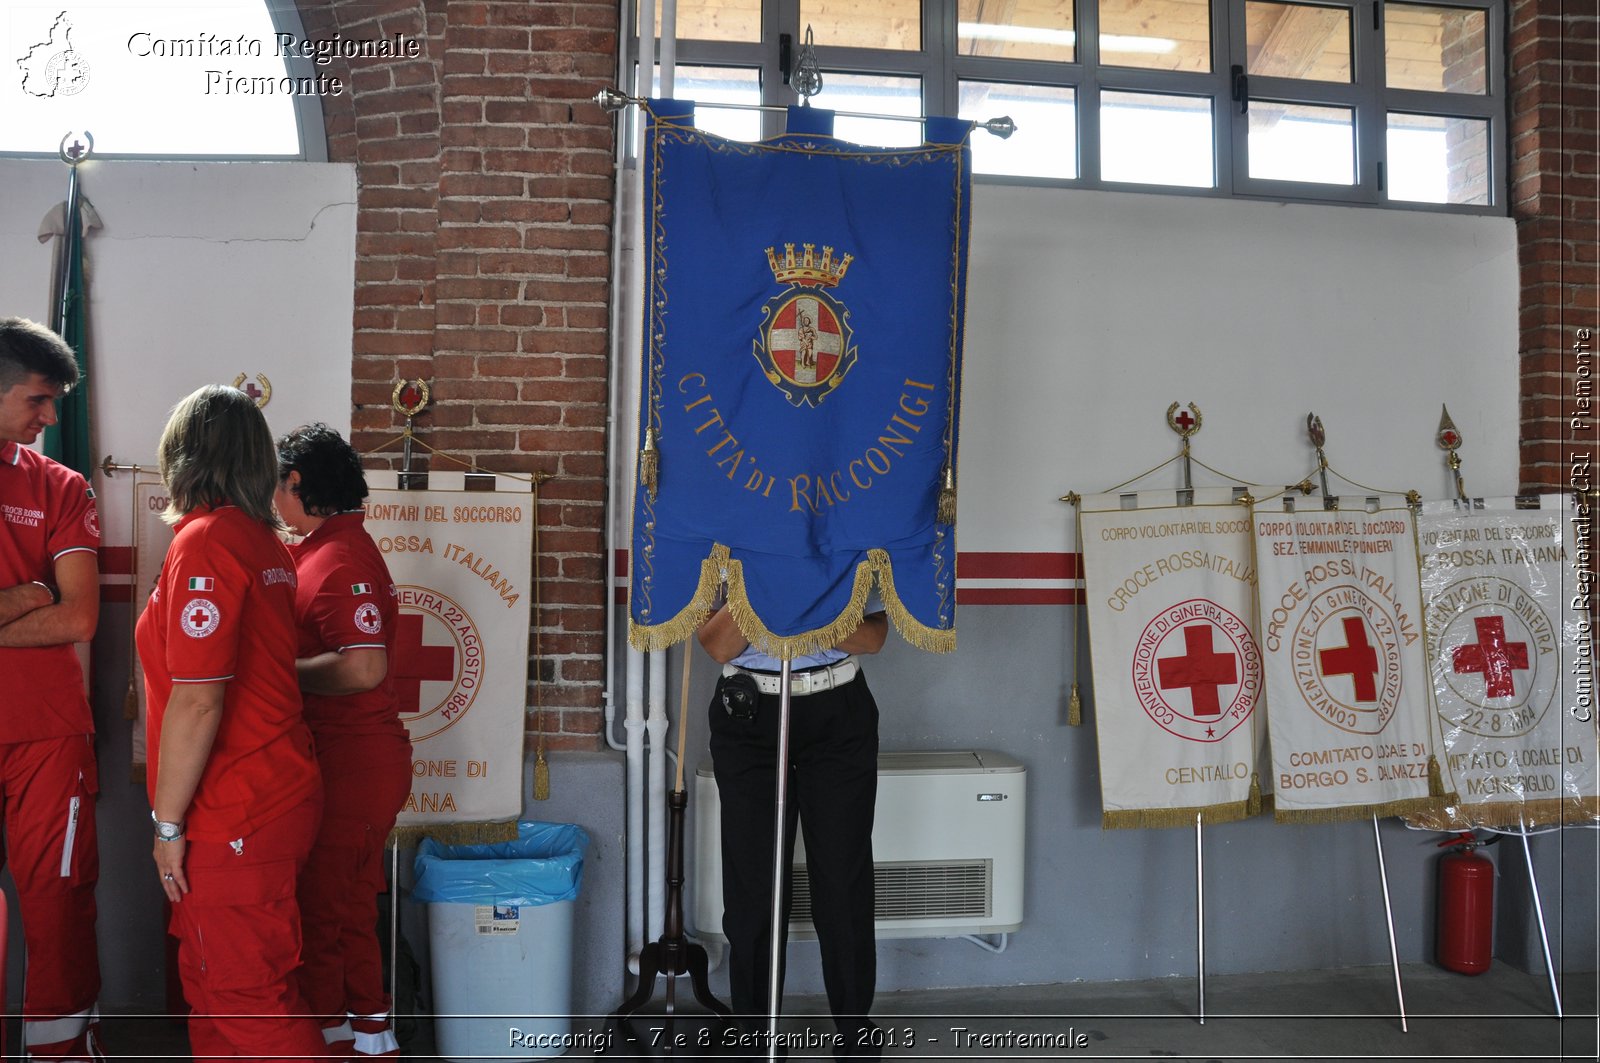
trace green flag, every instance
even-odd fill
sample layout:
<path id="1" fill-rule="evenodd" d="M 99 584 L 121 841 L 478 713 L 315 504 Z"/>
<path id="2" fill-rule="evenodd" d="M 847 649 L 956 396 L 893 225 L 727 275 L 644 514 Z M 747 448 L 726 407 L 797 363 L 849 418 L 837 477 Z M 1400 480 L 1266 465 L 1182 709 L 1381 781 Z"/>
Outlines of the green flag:
<path id="1" fill-rule="evenodd" d="M 69 185 L 57 299 L 52 309 L 50 326 L 74 349 L 79 371 L 79 383 L 57 403 L 58 424 L 46 428 L 42 447 L 46 455 L 77 471 L 92 483 L 94 462 L 90 441 L 88 386 L 87 309 L 83 267 L 83 244 L 81 210 L 75 167 Z"/>

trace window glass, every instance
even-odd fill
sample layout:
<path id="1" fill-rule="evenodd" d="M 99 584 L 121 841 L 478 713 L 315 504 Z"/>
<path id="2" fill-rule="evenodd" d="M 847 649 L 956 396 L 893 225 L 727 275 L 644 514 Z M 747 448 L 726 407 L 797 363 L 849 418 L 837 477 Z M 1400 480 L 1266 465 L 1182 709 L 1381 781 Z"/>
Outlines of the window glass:
<path id="1" fill-rule="evenodd" d="M 978 122 L 1007 115 L 1017 123 L 1017 131 L 1005 141 L 979 129 L 972 133 L 973 167 L 975 173 L 1052 178 L 1074 178 L 1078 176 L 1075 91 L 1069 87 L 1010 84 L 962 80 L 960 84 L 960 117 Z"/>
<path id="2" fill-rule="evenodd" d="M 1106 91 L 1101 93 L 1101 172 L 1105 181 L 1204 187 L 1215 186 L 1212 103 L 1210 97 L 1201 97 Z"/>
<path id="3" fill-rule="evenodd" d="M 848 74 L 824 71 L 824 91 L 813 100 L 814 105 L 839 111 L 851 111 L 876 115 L 902 115 L 918 119 L 914 121 L 897 121 L 840 115 L 835 121 L 835 137 L 869 146 L 894 147 L 914 146 L 923 143 L 921 84 L 920 78 L 903 76 Z"/>
<path id="4" fill-rule="evenodd" d="M 1487 91 L 1487 13 L 1481 10 L 1394 3 L 1386 3 L 1384 25 L 1385 75 L 1388 88 L 1482 94 Z"/>
<path id="5" fill-rule="evenodd" d="M 796 42 L 797 47 L 804 39 L 807 27 L 811 29 L 819 56 L 825 61 L 828 48 L 866 48 L 917 51 L 921 49 L 921 0 L 800 0 L 800 38 Z"/>
<path id="6" fill-rule="evenodd" d="M 1075 60 L 1075 41 L 1073 0 L 1015 0 L 1006 4 L 990 0 L 960 0 L 958 11 L 958 55 L 1071 62 Z"/>
<path id="7" fill-rule="evenodd" d="M 678 40 L 701 40 L 755 42 L 760 40 L 761 18 L 761 0 L 678 0 L 675 6 L 676 36 Z M 662 25 L 662 0 L 655 0 L 655 35 L 659 37 Z"/>
<path id="8" fill-rule="evenodd" d="M 292 78 L 266 4 L 259 0 L 164 0 L 160 5 L 132 4 L 122 0 L 75 0 L 70 4 L 7 0 L 0 22 L 0 151 L 56 153 L 67 130 L 89 130 L 95 153 L 170 156 L 298 157 L 301 153 L 296 108 L 297 95 L 335 94 L 328 67 L 297 63 Z M 229 55 L 206 54 L 226 45 Z"/>
<path id="9" fill-rule="evenodd" d="M 1211 13 L 1209 0 L 1160 0 L 1159 4 L 1145 0 L 1099 0 L 1099 49 L 1101 63 L 1114 66 L 1204 72 L 1211 71 Z"/>
<path id="10" fill-rule="evenodd" d="M 1350 108 L 1292 104 L 1252 99 L 1249 103 L 1249 128 L 1247 148 L 1250 178 L 1349 185 L 1355 182 L 1354 113 Z"/>
<path id="11" fill-rule="evenodd" d="M 1479 119 L 1399 113 L 1389 113 L 1387 129 L 1387 192 L 1389 199 L 1422 202 L 1486 205 L 1491 202 L 1490 184 L 1489 122 Z"/>
<path id="12" fill-rule="evenodd" d="M 755 141 L 762 137 L 762 113 L 754 108 L 762 102 L 759 70 L 745 68 L 677 65 L 674 74 L 674 97 L 699 103 L 723 103 L 744 105 L 738 109 L 714 107 L 696 107 L 695 124 L 697 128 L 729 139 Z M 658 64 L 655 74 L 657 87 L 660 81 L 660 68 Z"/>
<path id="13" fill-rule="evenodd" d="M 1349 83 L 1353 78 L 1351 55 L 1351 14 L 1349 9 L 1251 0 L 1246 6 L 1247 72 L 1254 75 Z"/>

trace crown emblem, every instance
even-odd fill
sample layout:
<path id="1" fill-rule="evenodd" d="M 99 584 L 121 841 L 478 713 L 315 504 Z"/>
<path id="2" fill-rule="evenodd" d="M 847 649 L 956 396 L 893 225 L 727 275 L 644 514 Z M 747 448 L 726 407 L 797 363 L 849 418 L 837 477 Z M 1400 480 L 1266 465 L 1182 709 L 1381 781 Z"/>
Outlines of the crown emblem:
<path id="1" fill-rule="evenodd" d="M 802 253 L 797 257 L 794 243 L 785 243 L 781 260 L 772 247 L 765 249 L 772 273 L 779 283 L 830 288 L 840 284 L 854 256 L 848 253 L 835 260 L 833 247 L 824 246 L 820 258 L 815 255 L 815 244 L 807 243 L 802 245 Z"/>

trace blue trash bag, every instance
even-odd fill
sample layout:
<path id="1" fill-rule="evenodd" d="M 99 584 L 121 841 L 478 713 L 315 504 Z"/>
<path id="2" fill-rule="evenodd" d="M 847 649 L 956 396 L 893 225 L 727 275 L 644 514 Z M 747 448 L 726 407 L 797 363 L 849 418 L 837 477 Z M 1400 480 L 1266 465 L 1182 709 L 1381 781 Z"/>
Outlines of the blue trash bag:
<path id="1" fill-rule="evenodd" d="M 590 841 L 586 832 L 577 825 L 520 821 L 516 840 L 499 843 L 474 845 L 443 845 L 424 837 L 415 860 L 413 896 L 418 901 L 533 907 L 576 898 L 582 877 L 584 851 Z"/>

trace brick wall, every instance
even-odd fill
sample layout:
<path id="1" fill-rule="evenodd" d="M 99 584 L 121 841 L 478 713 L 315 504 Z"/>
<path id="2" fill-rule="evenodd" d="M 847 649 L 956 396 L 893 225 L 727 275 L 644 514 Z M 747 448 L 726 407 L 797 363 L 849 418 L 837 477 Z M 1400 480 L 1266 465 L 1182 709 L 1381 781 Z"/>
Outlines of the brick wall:
<path id="1" fill-rule="evenodd" d="M 1600 314 L 1600 296 L 1597 161 L 1600 157 L 1599 47 L 1596 35 L 1600 14 L 1591 0 L 1512 0 L 1509 27 L 1510 165 L 1512 212 L 1519 229 L 1521 281 L 1522 439 L 1521 481 L 1524 489 L 1572 487 L 1574 457 L 1595 454 L 1595 421 L 1579 406 L 1580 391 L 1592 381 Z"/>
<path id="2" fill-rule="evenodd" d="M 618 12 L 616 3 L 503 0 L 297 0 L 308 38 L 415 38 L 422 53 L 415 59 L 337 61 L 326 69 L 350 86 L 345 96 L 323 98 L 329 159 L 357 165 L 358 195 L 352 429 L 357 449 L 374 448 L 400 431 L 403 421 L 389 408 L 394 381 L 403 377 L 429 380 L 435 404 L 417 420 L 419 440 L 492 471 L 553 474 L 540 491 L 540 611 L 534 621 L 542 651 L 547 743 L 551 748 L 596 748 L 600 740 L 606 595 L 603 558 L 613 136 L 611 119 L 588 99 L 615 80 Z"/>

